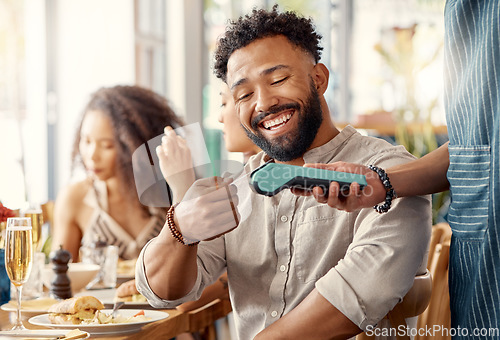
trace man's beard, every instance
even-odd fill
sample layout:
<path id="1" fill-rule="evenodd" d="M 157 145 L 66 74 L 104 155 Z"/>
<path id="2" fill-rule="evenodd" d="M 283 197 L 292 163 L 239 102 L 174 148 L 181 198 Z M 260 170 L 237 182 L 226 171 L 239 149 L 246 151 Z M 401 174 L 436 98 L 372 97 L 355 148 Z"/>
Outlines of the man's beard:
<path id="1" fill-rule="evenodd" d="M 261 113 L 252 120 L 251 125 L 256 134 L 250 132 L 247 128 L 243 127 L 249 138 L 267 154 L 274 159 L 285 162 L 299 158 L 308 150 L 315 138 L 318 130 L 323 120 L 320 99 L 317 91 L 311 79 L 310 94 L 305 105 L 302 109 L 298 103 L 291 103 L 272 107 L 269 111 Z M 289 109 L 294 109 L 299 118 L 297 130 L 275 138 L 272 141 L 265 138 L 259 129 L 259 124 L 264 117 Z"/>

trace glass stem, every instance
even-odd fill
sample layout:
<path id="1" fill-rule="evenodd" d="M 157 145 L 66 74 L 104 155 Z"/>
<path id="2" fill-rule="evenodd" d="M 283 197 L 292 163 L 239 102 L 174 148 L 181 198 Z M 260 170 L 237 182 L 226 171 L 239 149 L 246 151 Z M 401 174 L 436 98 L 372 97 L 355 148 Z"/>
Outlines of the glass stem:
<path id="1" fill-rule="evenodd" d="M 16 284 L 17 296 L 17 310 L 16 327 L 23 327 L 23 325 L 21 319 L 21 299 L 22 289 L 22 285 L 17 286 Z"/>

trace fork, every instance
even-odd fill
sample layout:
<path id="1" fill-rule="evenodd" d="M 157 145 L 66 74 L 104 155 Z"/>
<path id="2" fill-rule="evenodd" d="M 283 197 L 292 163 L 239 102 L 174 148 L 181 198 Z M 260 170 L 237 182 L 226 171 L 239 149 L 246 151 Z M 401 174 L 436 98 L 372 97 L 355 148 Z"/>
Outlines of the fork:
<path id="1" fill-rule="evenodd" d="M 115 318 L 116 316 L 117 310 L 123 306 L 126 303 L 122 301 L 118 301 L 114 303 L 111 315 L 112 315 L 112 318 Z"/>

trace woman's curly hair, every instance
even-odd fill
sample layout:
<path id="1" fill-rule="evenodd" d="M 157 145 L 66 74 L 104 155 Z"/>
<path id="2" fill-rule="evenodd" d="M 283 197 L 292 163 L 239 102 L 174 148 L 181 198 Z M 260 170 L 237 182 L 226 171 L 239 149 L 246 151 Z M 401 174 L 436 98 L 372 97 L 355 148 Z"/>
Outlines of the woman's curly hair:
<path id="1" fill-rule="evenodd" d="M 79 148 L 81 127 L 86 113 L 93 110 L 102 112 L 110 119 L 113 129 L 117 158 L 116 170 L 125 190 L 124 194 L 129 194 L 131 198 L 138 200 L 137 193 L 131 188 L 135 188 L 132 161 L 132 154 L 137 148 L 149 140 L 163 133 L 164 127 L 168 125 L 175 128 L 183 125 L 183 121 L 174 112 L 165 98 L 148 89 L 137 86 L 116 86 L 101 88 L 92 94 L 91 98 L 84 110 L 75 138 L 72 154 L 72 169 L 82 164 Z"/>
<path id="2" fill-rule="evenodd" d="M 214 73 L 219 78 L 226 82 L 227 70 L 227 64 L 229 59 L 233 52 L 248 45 L 258 39 L 280 35 L 287 37 L 289 41 L 310 54 L 314 58 L 316 63 L 320 60 L 322 48 L 320 45 L 321 35 L 317 33 L 311 19 L 300 17 L 294 12 L 288 11 L 282 13 L 278 12 L 278 5 L 274 5 L 271 11 L 260 9 L 253 9 L 252 13 L 239 18 L 237 21 L 230 21 L 224 34 L 218 41 L 215 53 Z"/>

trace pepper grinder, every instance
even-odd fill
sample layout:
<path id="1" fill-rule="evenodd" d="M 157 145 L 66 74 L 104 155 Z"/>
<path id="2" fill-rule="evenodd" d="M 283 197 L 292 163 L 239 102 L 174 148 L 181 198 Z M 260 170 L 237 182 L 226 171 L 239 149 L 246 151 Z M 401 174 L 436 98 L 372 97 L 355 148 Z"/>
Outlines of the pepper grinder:
<path id="1" fill-rule="evenodd" d="M 71 254 L 60 245 L 60 249 L 50 253 L 50 260 L 53 264 L 52 268 L 56 275 L 55 276 L 51 283 L 51 287 L 49 293 L 50 296 L 57 299 L 67 299 L 72 297 L 72 293 L 71 289 L 70 280 L 67 274 L 68 268 L 68 263 L 71 258 Z"/>

